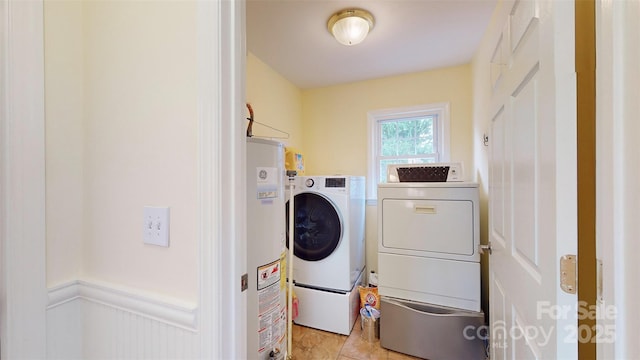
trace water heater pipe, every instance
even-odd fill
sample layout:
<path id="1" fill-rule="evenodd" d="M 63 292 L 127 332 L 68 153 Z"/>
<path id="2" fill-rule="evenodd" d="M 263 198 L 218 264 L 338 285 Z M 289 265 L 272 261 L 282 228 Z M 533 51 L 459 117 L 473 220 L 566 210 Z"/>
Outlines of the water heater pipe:
<path id="1" fill-rule="evenodd" d="M 287 316 L 288 325 L 287 334 L 287 359 L 292 360 L 292 335 L 293 313 L 293 270 L 294 248 L 294 214 L 295 210 L 294 203 L 294 192 L 295 186 L 294 179 L 295 181 L 296 171 L 287 171 L 287 175 L 289 176 L 289 192 L 290 196 L 289 205 L 289 225 L 288 229 L 289 239 L 289 251 L 287 265 L 288 263 L 288 282 L 287 311 L 288 311 Z"/>

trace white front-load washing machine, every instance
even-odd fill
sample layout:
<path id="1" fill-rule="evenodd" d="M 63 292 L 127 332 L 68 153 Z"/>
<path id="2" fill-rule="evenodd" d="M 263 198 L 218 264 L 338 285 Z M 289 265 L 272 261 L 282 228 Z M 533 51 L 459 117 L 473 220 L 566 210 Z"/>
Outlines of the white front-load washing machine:
<path id="1" fill-rule="evenodd" d="M 299 300 L 299 316 L 294 320 L 297 324 L 327 331 L 348 335 L 352 328 L 358 315 L 359 305 L 359 292 L 357 286 L 362 283 L 365 263 L 364 214 L 365 178 L 356 176 L 306 176 L 296 178 L 294 182 L 294 244 L 293 277 L 295 284 L 294 290 Z M 289 200 L 285 207 L 287 228 L 289 230 Z M 287 248 L 289 244 L 290 234 L 287 234 Z"/>
<path id="2" fill-rule="evenodd" d="M 365 266 L 364 212 L 365 178 L 360 176 L 305 176 L 296 178 L 294 193 L 295 220 L 294 218 L 294 280 L 295 284 L 330 290 L 350 291 Z M 287 229 L 289 229 L 289 200 L 286 204 Z M 290 234 L 287 233 L 287 248 L 289 244 Z"/>

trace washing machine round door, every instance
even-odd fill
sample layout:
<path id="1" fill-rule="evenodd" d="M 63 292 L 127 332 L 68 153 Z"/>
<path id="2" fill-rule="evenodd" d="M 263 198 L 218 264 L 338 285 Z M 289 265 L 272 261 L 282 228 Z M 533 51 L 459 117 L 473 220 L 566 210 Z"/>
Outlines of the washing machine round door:
<path id="1" fill-rule="evenodd" d="M 294 255 L 301 259 L 309 261 L 318 261 L 330 256 L 339 244 L 342 232 L 342 227 L 339 215 L 334 205 L 326 198 L 318 194 L 306 192 L 295 195 L 294 202 L 295 211 L 294 230 Z M 289 201 L 287 201 L 286 206 L 287 240 L 287 249 L 289 246 Z"/>

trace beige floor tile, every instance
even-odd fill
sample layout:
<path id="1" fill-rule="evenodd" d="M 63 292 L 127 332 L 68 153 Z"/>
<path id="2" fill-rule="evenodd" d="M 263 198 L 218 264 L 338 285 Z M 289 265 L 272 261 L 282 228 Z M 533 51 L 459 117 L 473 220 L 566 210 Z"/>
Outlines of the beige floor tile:
<path id="1" fill-rule="evenodd" d="M 315 359 L 320 360 L 333 359 L 337 359 L 341 349 L 347 338 L 346 336 L 304 327 L 296 326 L 293 330 L 292 359 L 297 360 Z"/>
<path id="2" fill-rule="evenodd" d="M 301 338 L 306 332 L 308 328 L 295 324 L 293 324 L 292 329 L 293 334 L 292 338 L 292 342 L 294 342 L 294 343 L 300 340 Z"/>
<path id="3" fill-rule="evenodd" d="M 415 357 L 408 355 L 396 352 L 389 350 L 388 360 L 407 360 L 420 359 L 422 358 Z"/>
<path id="4" fill-rule="evenodd" d="M 358 334 L 352 334 L 345 343 L 340 354 L 358 360 L 367 360 L 388 359 L 388 350 L 381 348 L 379 340 L 370 343 L 364 339 Z"/>
<path id="5" fill-rule="evenodd" d="M 294 324 L 293 329 L 292 360 L 413 360 L 418 358 L 387 350 L 381 347 L 379 339 L 372 343 L 362 338 L 362 334 L 360 318 L 358 318 L 349 337 L 342 335 L 323 331 Z"/>

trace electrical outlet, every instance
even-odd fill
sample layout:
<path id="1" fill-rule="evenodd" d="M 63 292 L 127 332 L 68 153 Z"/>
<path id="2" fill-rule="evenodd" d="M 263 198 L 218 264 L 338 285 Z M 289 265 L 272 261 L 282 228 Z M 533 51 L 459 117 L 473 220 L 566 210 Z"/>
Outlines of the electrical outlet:
<path id="1" fill-rule="evenodd" d="M 144 209 L 143 234 L 144 243 L 147 244 L 165 247 L 169 247 L 169 207 L 155 207 L 145 206 Z"/>

